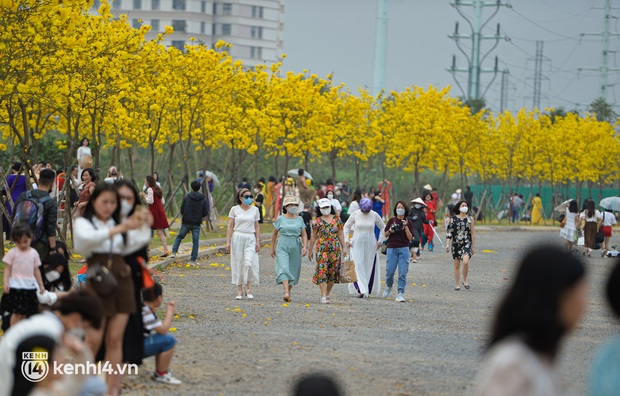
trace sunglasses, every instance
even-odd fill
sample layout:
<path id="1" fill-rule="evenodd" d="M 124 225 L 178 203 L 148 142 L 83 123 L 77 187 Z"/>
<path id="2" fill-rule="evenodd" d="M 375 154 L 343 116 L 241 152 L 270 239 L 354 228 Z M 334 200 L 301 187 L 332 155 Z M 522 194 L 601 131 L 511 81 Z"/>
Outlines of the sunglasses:
<path id="1" fill-rule="evenodd" d="M 244 195 L 241 197 L 245 199 L 248 198 L 253 198 L 253 196 L 251 195 Z"/>

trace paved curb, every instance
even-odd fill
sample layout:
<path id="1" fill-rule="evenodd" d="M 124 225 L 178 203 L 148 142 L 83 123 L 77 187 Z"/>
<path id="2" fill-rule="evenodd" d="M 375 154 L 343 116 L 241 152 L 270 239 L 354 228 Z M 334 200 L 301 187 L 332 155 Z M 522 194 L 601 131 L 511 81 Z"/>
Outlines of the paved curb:
<path id="1" fill-rule="evenodd" d="M 175 258 L 166 257 L 165 259 L 157 262 L 148 264 L 148 268 L 159 268 L 163 269 L 176 262 L 189 262 L 191 257 L 192 242 L 186 242 L 181 244 Z M 200 250 L 198 252 L 198 258 L 208 259 L 217 254 L 226 254 L 225 246 L 226 238 L 217 238 L 215 239 L 201 240 L 198 246 L 210 246 L 206 249 Z M 261 247 L 263 247 L 271 242 L 271 233 L 264 233 L 260 235 L 261 241 Z M 162 250 L 159 248 L 150 250 L 149 253 L 154 257 L 163 254 Z M 190 253 L 179 253 L 186 250 Z"/>

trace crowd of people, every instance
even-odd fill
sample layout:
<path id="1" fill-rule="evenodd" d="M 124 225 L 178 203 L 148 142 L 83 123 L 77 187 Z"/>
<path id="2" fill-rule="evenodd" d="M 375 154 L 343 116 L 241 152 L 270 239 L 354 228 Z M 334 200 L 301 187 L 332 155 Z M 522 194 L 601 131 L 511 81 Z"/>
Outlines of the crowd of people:
<path id="1" fill-rule="evenodd" d="M 13 244 L 2 260 L 6 266 L 0 310 L 5 333 L 0 342 L 0 366 L 0 390 L 2 394 L 54 394 L 54 389 L 72 389 L 65 394 L 80 393 L 118 395 L 122 388 L 123 375 L 109 371 L 104 382 L 97 376 L 88 375 L 34 382 L 25 381 L 16 370 L 22 352 L 41 348 L 51 351 L 50 362 L 70 352 L 76 361 L 106 361 L 113 366 L 128 363 L 142 364 L 142 360 L 155 355 L 154 380 L 166 384 L 182 383 L 169 372 L 176 342 L 168 331 L 176 310 L 176 302 L 168 300 L 163 321 L 154 312 L 164 304 L 162 285 L 153 281 L 147 266 L 151 238 L 155 232 L 162 243 L 163 255 L 175 258 L 184 237 L 192 233 L 191 263 L 196 263 L 201 222 L 211 214 L 212 203 L 202 191 L 213 191 L 212 179 L 203 176 L 193 182 L 181 206 L 182 226 L 169 251 L 165 231 L 169 226 L 164 209 L 164 195 L 156 174 L 146 176 L 141 192 L 112 165 L 104 178 L 88 164 L 90 155 L 86 139 L 78 152 L 79 165 L 69 168 L 70 195 L 65 199 L 65 174 L 44 163 L 35 165 L 27 178 L 21 163 L 12 163 L 3 218 L 6 232 Z M 389 299 L 393 287 L 397 287 L 395 302 L 404 303 L 409 268 L 440 243 L 454 260 L 454 291 L 469 290 L 468 267 L 476 249 L 475 216 L 471 188 L 457 189 L 444 207 L 436 189 L 427 183 L 421 194 L 408 202 L 391 200 L 391 183 L 385 179 L 367 191 L 350 188 L 346 182 L 327 181 L 314 187 L 308 174 L 300 169 L 296 178 L 260 180 L 254 185 L 243 179 L 235 193 L 236 204 L 229 210 L 226 243 L 231 262 L 231 284 L 236 287 L 236 300 L 253 299 L 259 282 L 260 222 L 273 221 L 270 252 L 275 261 L 275 282 L 281 286 L 285 303 L 293 300 L 293 289 L 300 281 L 302 260 L 305 256 L 315 264 L 312 282 L 318 286 L 320 304 L 332 304 L 332 288 L 338 283 L 348 283 L 348 292 L 361 299 L 377 296 Z M 525 386 L 557 393 L 555 362 L 562 337 L 578 324 L 584 306 L 585 270 L 581 261 L 571 254 L 581 228 L 584 234 L 584 254 L 589 257 L 598 242 L 607 250 L 615 217 L 612 213 L 598 211 L 590 199 L 580 213 L 575 200 L 567 204 L 561 236 L 566 242 L 566 253 L 546 247 L 535 249 L 524 256 L 515 282 L 499 308 L 486 361 L 479 380 L 481 394 L 521 394 Z M 68 267 L 68 247 L 56 238 L 59 210 L 72 209 L 75 217 L 71 225 L 74 251 L 84 257 L 85 284 L 75 289 Z M 616 386 L 615 373 L 600 362 L 592 386 Z M 618 274 L 610 280 L 609 299 L 617 309 Z M 353 263 L 353 278 L 343 276 L 344 263 Z M 444 221 L 441 234 L 437 230 L 442 212 Z M 600 355 L 601 362 L 609 362 L 609 353 Z M 517 365 L 519 370 L 507 373 L 506 368 Z M 498 393 L 498 389 L 513 389 L 514 393 Z M 514 209 L 519 207 L 518 196 L 514 198 Z M 599 233 L 604 234 L 604 241 L 597 242 Z M 610 348 L 617 348 L 617 339 Z"/>
<path id="2" fill-rule="evenodd" d="M 341 282 L 342 261 L 353 261 L 355 269 L 355 280 L 348 285 L 349 293 L 365 299 L 371 295 L 389 298 L 398 270 L 398 294 L 394 301 L 405 302 L 406 277 L 411 263 L 418 263 L 425 248 L 432 252 L 435 246 L 435 239 L 442 240 L 437 233 L 437 212 L 444 208 L 437 191 L 430 184 L 424 185 L 422 195 L 408 202 L 399 201 L 394 204 L 390 202 L 391 182 L 384 180 L 377 184 L 377 188 L 364 191 L 358 188 L 352 191 L 345 180 L 337 182 L 330 179 L 313 187 L 309 173 L 299 168 L 296 178 L 289 176 L 277 183 L 274 176 L 266 184 L 262 178 L 254 186 L 244 177 L 237 186 L 236 199 L 237 204 L 230 209 L 226 248 L 231 255 L 232 284 L 237 287 L 236 299 L 253 298 L 253 294 L 249 292 L 251 284 L 257 285 L 259 281 L 260 224 L 264 219 L 273 220 L 274 228 L 271 240 L 271 254 L 276 260 L 276 282 L 284 287 L 283 300 L 291 301 L 292 287 L 298 283 L 302 258 L 306 256 L 317 265 L 312 281 L 319 286 L 321 296 L 318 303 L 330 304 L 333 285 Z M 473 194 L 468 186 L 464 194 L 460 189 L 455 191 L 444 213 L 446 252 L 452 252 L 454 263 L 455 290 L 460 291 L 461 284 L 469 290 L 468 267 L 475 248 L 475 222 L 471 211 Z M 379 251 L 386 255 L 384 272 Z M 386 280 L 386 290 L 381 291 L 382 278 Z"/>
<path id="3" fill-rule="evenodd" d="M 61 394 L 116 395 L 121 392 L 123 376 L 119 370 L 108 370 L 103 381 L 96 373 L 58 378 L 51 377 L 39 382 L 27 381 L 15 367 L 19 367 L 22 352 L 41 350 L 50 351 L 49 361 L 65 361 L 68 352 L 75 363 L 102 361 L 116 369 L 123 364 L 142 364 L 143 359 L 155 356 L 156 364 L 152 379 L 167 384 L 181 384 L 169 371 L 175 343 L 174 337 L 167 333 L 176 309 L 175 301 L 167 302 L 165 320 L 159 321 L 153 311 L 162 304 L 162 286 L 154 281 L 146 264 L 149 259 L 149 245 L 153 231 L 161 237 L 165 257 L 169 254 L 162 231 L 169 227 L 163 206 L 163 193 L 155 175 L 146 176 L 144 190 L 139 192 L 134 183 L 124 179 L 116 167 L 110 167 L 105 178 L 87 164 L 89 156 L 86 140 L 77 156 L 81 156 L 80 166 L 70 167 L 70 195 L 64 193 L 65 174 L 44 163 L 34 165 L 29 177 L 21 163 L 13 163 L 5 188 L 3 222 L 5 232 L 10 238 L 7 242 L 11 247 L 2 259 L 5 266 L 2 298 L 0 302 L 3 336 L 0 340 L 0 355 L 4 357 L 0 363 L 0 395 Z M 56 238 L 60 212 L 71 209 L 70 227 L 73 240 L 72 251 L 83 257 L 84 266 L 79 271 L 86 279 L 83 284 L 74 284 L 69 268 L 69 247 Z M 210 213 L 207 199 L 199 190 L 202 182 L 197 184 L 181 209 L 186 232 L 194 233 L 196 215 L 199 227 L 202 219 Z M 173 253 L 179 248 L 175 242 Z"/>

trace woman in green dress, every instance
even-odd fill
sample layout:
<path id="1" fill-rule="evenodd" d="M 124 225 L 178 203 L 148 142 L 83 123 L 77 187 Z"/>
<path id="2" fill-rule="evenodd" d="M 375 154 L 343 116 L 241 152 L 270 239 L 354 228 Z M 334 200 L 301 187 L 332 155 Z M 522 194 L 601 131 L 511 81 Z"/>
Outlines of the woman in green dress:
<path id="1" fill-rule="evenodd" d="M 272 234 L 271 247 L 271 253 L 272 257 L 276 258 L 276 282 L 283 285 L 284 289 L 284 294 L 283 299 L 287 302 L 291 301 L 290 295 L 293 285 L 298 284 L 301 270 L 301 258 L 306 255 L 307 249 L 307 237 L 305 224 L 303 220 L 298 214 L 299 203 L 297 197 L 291 195 L 284 197 L 283 206 L 283 211 L 284 215 L 278 217 L 274 224 L 274 230 Z M 281 235 L 278 241 L 278 234 Z"/>

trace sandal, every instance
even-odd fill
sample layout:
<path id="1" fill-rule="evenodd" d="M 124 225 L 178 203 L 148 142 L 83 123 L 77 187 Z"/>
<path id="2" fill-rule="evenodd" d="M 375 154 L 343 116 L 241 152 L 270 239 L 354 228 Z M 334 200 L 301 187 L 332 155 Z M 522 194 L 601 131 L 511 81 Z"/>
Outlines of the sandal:
<path id="1" fill-rule="evenodd" d="M 463 281 L 462 283 L 465 288 L 465 289 L 469 290 L 470 289 L 470 285 L 469 284 L 465 284 Z"/>
<path id="2" fill-rule="evenodd" d="M 330 304 L 330 301 L 328 300 L 324 297 L 322 297 L 319 302 L 321 304 Z"/>
<path id="3" fill-rule="evenodd" d="M 284 293 L 283 299 L 285 302 L 289 302 L 291 301 L 290 294 L 287 292 L 288 293 Z"/>
<path id="4" fill-rule="evenodd" d="M 455 287 L 455 291 L 460 291 L 460 289 L 461 291 L 460 286 L 456 286 L 458 287 Z"/>
<path id="5" fill-rule="evenodd" d="M 252 299 L 254 298 L 253 294 L 249 291 L 251 290 L 246 290 L 245 295 L 248 299 Z"/>

